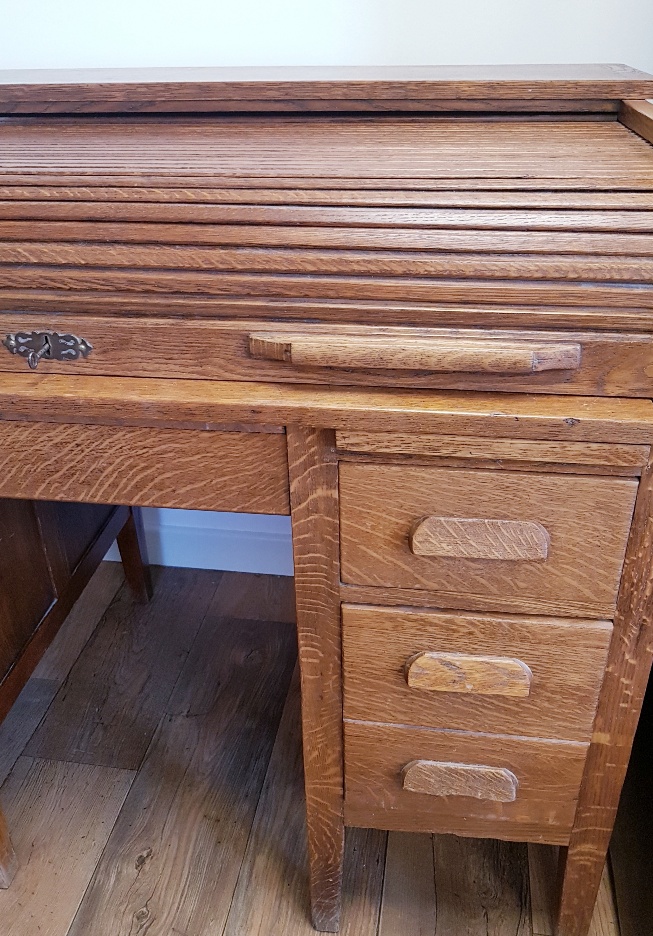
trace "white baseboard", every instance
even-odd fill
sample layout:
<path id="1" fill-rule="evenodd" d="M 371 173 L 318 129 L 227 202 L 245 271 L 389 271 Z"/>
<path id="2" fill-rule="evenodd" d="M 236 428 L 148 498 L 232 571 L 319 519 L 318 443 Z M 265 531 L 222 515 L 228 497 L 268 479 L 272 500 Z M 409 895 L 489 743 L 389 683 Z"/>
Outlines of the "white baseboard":
<path id="1" fill-rule="evenodd" d="M 292 546 L 289 517 L 284 517 L 146 508 L 143 512 L 145 532 L 150 562 L 156 565 L 284 575 L 293 576 Z M 119 561 L 119 556 L 115 543 L 106 556 L 106 560 Z"/>

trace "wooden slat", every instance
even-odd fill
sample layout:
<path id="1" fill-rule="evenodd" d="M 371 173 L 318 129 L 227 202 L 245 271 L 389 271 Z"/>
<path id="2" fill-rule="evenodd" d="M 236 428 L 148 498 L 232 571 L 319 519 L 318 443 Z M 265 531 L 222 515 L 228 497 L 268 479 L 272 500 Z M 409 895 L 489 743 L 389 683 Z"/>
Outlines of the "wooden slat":
<path id="1" fill-rule="evenodd" d="M 340 917 L 344 846 L 342 722 L 342 694 L 339 571 L 338 468 L 335 456 L 335 436 L 332 431 L 311 429 L 289 424 L 287 432 L 299 652 L 302 693 L 302 720 L 312 919 L 315 929 L 337 933 Z"/>
<path id="2" fill-rule="evenodd" d="M 494 231 L 519 233 L 523 238 L 533 232 L 568 232 L 642 235 L 650 235 L 653 230 L 653 221 L 648 210 L 578 210 L 452 208 L 344 207 L 281 205 L 276 206 L 164 203 L 151 203 L 75 201 L 10 201 L 0 201 L 0 212 L 4 221 L 86 222 L 141 223 L 145 222 L 212 225 L 297 226 L 317 227 L 432 231 Z M 653 188 L 653 167 L 650 187 Z M 540 184 L 549 187 L 544 179 Z M 242 235 L 247 240 L 247 230 Z"/>
<path id="3" fill-rule="evenodd" d="M 647 234 L 592 232 L 455 229 L 442 230 L 416 227 L 388 226 L 384 227 L 320 226 L 308 224 L 199 224 L 126 221 L 44 220 L 5 220 L 0 220 L 0 238 L 8 243 L 38 241 L 50 243 L 83 241 L 89 244 L 157 244 L 213 246 L 285 247 L 371 250 L 459 252 L 463 254 L 526 254 L 537 259 L 540 255 L 581 256 L 585 255 L 643 257 L 653 256 L 653 235 Z M 55 191 L 46 201 L 54 214 L 59 213 L 57 196 Z M 124 201 L 134 202 L 141 189 L 133 189 L 134 197 L 129 199 L 130 190 L 126 190 Z M 343 203 L 352 203 L 355 191 L 343 194 Z M 645 210 L 653 206 L 653 193 L 650 203 L 637 206 Z"/>
<path id="4" fill-rule="evenodd" d="M 265 248 L 235 247 L 128 246 L 112 244 L 91 245 L 26 242 L 0 242 L 0 265 L 23 264 L 45 266 L 146 269 L 151 268 L 246 273 L 335 274 L 339 276 L 433 277 L 562 281 L 625 282 L 646 282 L 653 277 L 653 259 L 601 256 L 572 258 L 563 256 L 474 254 L 419 254 L 411 252 L 347 250 L 335 251 Z"/>
<path id="5" fill-rule="evenodd" d="M 646 284 L 587 284 L 559 281 L 448 279 L 397 277 L 347 277 L 300 274 L 245 274 L 205 271 L 183 272 L 144 270 L 111 270 L 36 266 L 30 267 L 0 266 L 0 287 L 16 289 L 108 291 L 127 294 L 136 293 L 140 296 L 173 293 L 179 298 L 186 295 L 260 297 L 310 300 L 363 301 L 376 299 L 412 302 L 458 302 L 549 305 L 559 303 L 570 308 L 595 304 L 606 307 L 641 310 L 653 309 L 653 286 Z"/>
<path id="6" fill-rule="evenodd" d="M 21 425 L 17 423 L 5 423 L 0 426 L 0 467 L 2 471 L 0 490 L 2 496 L 51 500 L 138 504 L 142 506 L 180 507 L 192 502 L 196 508 L 257 513 L 285 514 L 289 513 L 285 441 L 283 435 L 263 433 L 204 433 L 192 436 L 181 430 L 113 429 L 90 425 L 59 427 L 47 424 Z M 220 464 L 219 483 L 207 483 Z"/>
<path id="7" fill-rule="evenodd" d="M 174 186 L 170 180 L 167 186 L 124 186 L 98 183 L 93 178 L 69 185 L 0 184 L 0 200 L 64 202 L 192 203 L 262 206 L 267 205 L 286 205 L 360 207 L 530 209 L 645 210 L 653 207 L 653 192 L 588 190 L 584 191 L 547 191 L 518 188 L 503 190 L 498 189 L 422 188 L 335 188 L 331 187 L 281 188 L 231 184 L 223 188 L 199 184 Z M 187 226 L 184 233 L 190 243 L 220 243 L 223 236 L 227 244 L 239 229 L 230 228 L 208 231 Z M 120 241 L 125 237 L 106 237 L 109 228 L 117 229 L 117 224 L 88 224 L 89 234 L 95 227 L 97 235 L 83 238 L 93 240 L 105 229 L 105 239 Z M 46 223 L 33 229 L 23 224 L 25 240 L 40 240 L 39 231 Z M 146 232 L 145 225 L 134 223 L 131 239 Z M 48 226 L 51 231 L 63 231 L 65 222 L 51 222 Z M 20 221 L 0 228 L 0 232 L 21 229 Z M 256 232 L 240 230 L 241 236 L 256 237 Z M 330 230 L 317 229 L 326 240 Z M 364 230 L 359 229 L 349 233 L 363 237 Z M 378 230 L 369 232 L 367 236 L 380 235 Z M 268 236 L 275 234 L 267 227 Z M 57 237 L 63 240 L 75 238 Z"/>
<path id="8" fill-rule="evenodd" d="M 68 931 L 91 876 L 94 865 L 99 858 L 133 779 L 133 772 L 102 767 L 21 758 L 23 770 L 15 770 L 3 788 L 3 799 L 6 804 L 19 864 L 19 868 L 11 887 L 0 893 L 0 910 L 4 936 L 25 936 L 36 929 L 43 936 L 61 936 Z M 28 907 L 29 921 L 24 917 Z"/>

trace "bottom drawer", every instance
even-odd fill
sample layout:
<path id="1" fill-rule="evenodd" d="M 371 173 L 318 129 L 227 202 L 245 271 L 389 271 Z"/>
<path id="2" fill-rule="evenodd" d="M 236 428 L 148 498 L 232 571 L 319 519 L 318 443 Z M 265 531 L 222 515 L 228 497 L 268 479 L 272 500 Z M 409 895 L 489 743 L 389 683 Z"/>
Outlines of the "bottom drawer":
<path id="1" fill-rule="evenodd" d="M 345 722 L 345 823 L 350 826 L 442 833 L 566 845 L 571 831 L 588 745 L 581 743 L 527 739 L 358 722 Z"/>

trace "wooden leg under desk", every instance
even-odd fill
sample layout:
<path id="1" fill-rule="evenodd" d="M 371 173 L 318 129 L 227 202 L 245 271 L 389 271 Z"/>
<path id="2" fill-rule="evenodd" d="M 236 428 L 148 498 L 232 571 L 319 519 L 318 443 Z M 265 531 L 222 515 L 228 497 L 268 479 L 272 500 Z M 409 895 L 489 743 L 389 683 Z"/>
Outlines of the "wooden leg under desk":
<path id="1" fill-rule="evenodd" d="M 151 599 L 153 591 L 140 509 L 131 507 L 128 519 L 117 537 L 117 543 L 124 569 L 126 579 L 138 601 L 146 603 Z"/>
<path id="2" fill-rule="evenodd" d="M 4 815 L 0 809 L 0 888 L 5 889 L 9 886 L 14 876 L 17 869 L 17 861 L 15 853 L 12 846 L 8 828 Z"/>
<path id="3" fill-rule="evenodd" d="M 645 694 L 653 657 L 653 466 L 649 463 L 642 476 L 624 566 L 614 623 L 614 631 L 607 665 L 569 846 L 562 858 L 562 886 L 557 929 L 558 936 L 587 936 L 591 921 L 636 728 Z"/>
<path id="4" fill-rule="evenodd" d="M 301 673 L 303 738 L 312 920 L 317 931 L 335 932 L 339 929 L 344 845 L 343 800 L 342 711 L 339 574 L 338 487 L 334 432 L 288 427 L 288 443 L 299 653 Z"/>

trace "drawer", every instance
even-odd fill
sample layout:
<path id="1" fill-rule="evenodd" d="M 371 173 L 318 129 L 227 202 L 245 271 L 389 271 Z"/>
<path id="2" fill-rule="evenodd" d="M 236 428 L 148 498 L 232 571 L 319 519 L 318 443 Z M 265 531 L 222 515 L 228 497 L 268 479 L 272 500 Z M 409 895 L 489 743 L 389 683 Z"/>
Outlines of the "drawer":
<path id="1" fill-rule="evenodd" d="M 608 396 L 653 397 L 653 339 L 647 335 L 546 331 L 436 328 L 370 327 L 332 324 L 295 326 L 261 321 L 209 321 L 54 313 L 37 315 L 27 311 L 0 314 L 0 341 L 7 342 L 8 336 L 52 332 L 79 337 L 91 351 L 86 355 L 61 361 L 43 359 L 39 369 L 54 373 L 237 380 L 426 388 L 518 391 Z M 25 356 L 0 347 L 0 371 L 27 371 Z"/>
<path id="2" fill-rule="evenodd" d="M 457 607 L 530 613 L 555 606 L 557 613 L 612 618 L 638 482 L 628 479 L 483 470 L 340 462 L 341 576 L 345 584 L 426 590 L 431 593 L 436 607 Z"/>
<path id="3" fill-rule="evenodd" d="M 348 719 L 589 742 L 612 631 L 611 622 L 585 622 L 547 618 L 451 613 L 343 604 L 342 610 L 343 632 L 344 712 Z"/>
<path id="4" fill-rule="evenodd" d="M 569 839 L 588 746 L 578 743 L 511 738 L 345 721 L 344 731 L 345 749 L 345 824 L 355 826 L 396 830 L 445 833 L 512 840 L 566 844 Z"/>
<path id="5" fill-rule="evenodd" d="M 195 509 L 273 514 L 290 514 L 286 438 L 282 432 L 210 431 L 8 421 L 0 421 L 0 497 L 7 497 L 178 508 L 187 508 L 191 503 Z"/>

